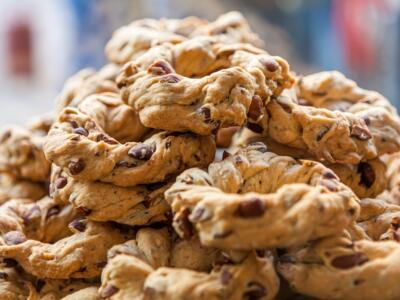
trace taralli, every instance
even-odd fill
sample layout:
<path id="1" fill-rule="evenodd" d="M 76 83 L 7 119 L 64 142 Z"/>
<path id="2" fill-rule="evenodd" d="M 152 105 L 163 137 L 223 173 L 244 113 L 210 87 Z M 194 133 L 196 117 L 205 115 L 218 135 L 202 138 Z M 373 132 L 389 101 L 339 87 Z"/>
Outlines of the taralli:
<path id="1" fill-rule="evenodd" d="M 3 245 L 0 246 L 0 257 L 7 259 L 12 259 L 17 261 L 25 271 L 39 278 L 61 279 L 76 278 L 93 278 L 99 275 L 106 261 L 107 250 L 116 244 L 124 242 L 128 237 L 118 229 L 106 224 L 90 222 L 80 219 L 78 219 L 70 223 L 70 227 L 75 233 L 52 244 L 44 243 L 34 240 L 27 240 L 24 234 L 19 231 L 11 231 L 3 236 Z"/>
<path id="2" fill-rule="evenodd" d="M 395 108 L 379 93 L 363 89 L 337 71 L 317 73 L 309 76 L 295 75 L 285 59 L 262 50 L 262 42 L 239 12 L 229 12 L 211 22 L 194 16 L 181 19 L 142 19 L 118 29 L 107 44 L 105 51 L 108 62 L 98 70 L 84 69 L 68 79 L 57 97 L 56 113 L 42 116 L 24 126 L 0 130 L 0 300 L 222 300 L 399 300 L 400 294 L 400 119 Z M 267 47 L 274 49 L 274 36 Z"/>
<path id="3" fill-rule="evenodd" d="M 139 114 L 140 120 L 146 127 L 174 131 L 190 131 L 202 135 L 210 135 L 220 127 L 224 127 L 244 124 L 254 95 L 254 88 L 250 75 L 241 68 L 235 67 L 221 70 L 201 78 L 187 78 L 176 74 L 169 63 L 163 60 L 153 62 L 147 70 L 132 74 L 126 67 L 119 79 L 119 86 L 126 85 L 122 92 L 124 98 Z M 130 76 L 125 79 L 125 75 Z"/>
<path id="4" fill-rule="evenodd" d="M 386 189 L 388 184 L 388 176 L 386 176 L 386 165 L 381 159 L 377 158 L 366 161 L 362 161 L 355 165 L 323 162 L 326 166 L 335 172 L 343 183 L 350 187 L 359 198 L 376 197 Z M 230 151 L 235 151 L 240 147 L 244 147 L 249 144 L 256 142 L 262 142 L 267 145 L 268 151 L 285 156 L 290 156 L 297 159 L 301 159 L 318 160 L 310 153 L 303 149 L 299 149 L 284 145 L 277 142 L 270 138 L 254 132 L 246 128 L 244 128 L 234 135 Z"/>
<path id="5" fill-rule="evenodd" d="M 265 145 L 261 143 L 254 143 L 219 162 L 212 163 L 208 169 L 208 173 L 199 169 L 191 169 L 184 172 L 177 178 L 177 182 L 166 192 L 166 199 L 171 205 L 174 215 L 174 227 L 182 237 L 189 237 L 196 229 L 203 244 L 211 247 L 243 250 L 274 247 L 286 247 L 302 244 L 308 241 L 341 232 L 349 223 L 357 218 L 359 207 L 356 197 L 351 190 L 341 183 L 333 172 L 319 163 L 311 161 L 298 161 L 290 157 L 281 156 L 268 152 Z"/>
<path id="6" fill-rule="evenodd" d="M 261 121 L 264 113 L 263 103 L 267 103 L 271 95 L 279 95 L 284 88 L 290 88 L 295 81 L 290 72 L 288 63 L 280 57 L 270 55 L 264 51 L 246 44 L 238 44 L 228 45 L 217 43 L 211 38 L 199 38 L 176 45 L 167 44 L 154 48 L 136 60 L 126 64 L 117 79 L 117 83 L 121 90 L 123 99 L 138 112 L 141 120 L 146 127 L 179 131 L 188 130 L 205 135 L 220 127 L 241 126 L 248 118 L 255 122 Z M 170 118 L 173 112 L 179 113 L 180 117 L 176 122 Z M 174 99 L 173 104 L 169 99 Z"/>
<path id="7" fill-rule="evenodd" d="M 400 203 L 400 152 L 398 152 L 393 154 L 384 156 L 383 159 L 387 167 L 387 173 L 386 175 L 388 179 L 388 183 L 387 190 L 379 198 L 385 198 L 386 201 L 399 205 Z"/>
<path id="8" fill-rule="evenodd" d="M 183 42 L 194 36 L 212 36 L 220 42 L 231 43 L 250 43 L 256 46 L 262 46 L 262 42 L 255 33 L 252 32 L 245 18 L 239 12 L 230 12 L 219 17 L 216 21 L 209 23 L 208 21 L 194 17 L 189 17 L 181 20 L 173 19 L 163 19 L 159 20 L 149 19 L 145 19 L 134 22 L 117 30 L 106 46 L 105 52 L 109 60 L 117 64 L 124 64 L 140 56 L 154 46 L 164 43 L 178 44 Z"/>
<path id="9" fill-rule="evenodd" d="M 164 227 L 159 229 L 147 228 L 142 228 L 137 232 L 134 240 L 130 240 L 122 244 L 114 246 L 109 250 L 108 255 L 109 260 L 120 254 L 132 255 L 137 257 L 151 266 L 151 267 L 156 268 L 163 266 L 176 267 L 199 271 L 207 272 L 211 270 L 215 261 L 220 257 L 220 252 L 215 249 L 204 247 L 196 237 L 186 240 L 179 239 L 171 230 L 171 228 Z"/>
<path id="10" fill-rule="evenodd" d="M 8 300 L 22 300 L 29 299 L 30 293 L 32 288 L 27 278 L 20 272 L 15 267 L 5 266 L 0 266 L 0 291 L 1 299 Z"/>
<path id="11" fill-rule="evenodd" d="M 99 300 L 98 290 L 98 286 L 95 285 L 95 283 L 88 280 L 76 279 L 64 280 L 48 279 L 46 280 L 38 280 L 35 285 L 35 289 L 32 289 L 28 299 L 31 300 L 54 300 L 58 299 L 63 300 L 78 300 L 82 299 L 89 300 Z"/>
<path id="12" fill-rule="evenodd" d="M 48 159 L 60 167 L 75 179 L 89 181 L 99 180 L 121 186 L 132 186 L 164 181 L 170 176 L 178 173 L 187 168 L 196 166 L 203 167 L 213 160 L 215 151 L 215 143 L 211 137 L 198 137 L 191 134 L 178 134 L 166 132 L 162 132 L 155 134 L 143 142 L 133 142 L 121 144 L 107 134 L 88 116 L 72 108 L 67 108 L 61 114 L 58 120 L 49 132 L 44 145 L 44 150 Z"/>
<path id="13" fill-rule="evenodd" d="M 165 184 L 159 184 L 146 186 L 122 187 L 106 183 L 98 182 L 83 182 L 75 180 L 69 176 L 58 167 L 53 166 L 51 189 L 51 195 L 56 202 L 62 204 L 71 203 L 74 208 L 90 220 L 102 222 L 111 221 L 132 226 L 149 224 L 168 220 L 170 208 L 164 198 L 164 191 L 171 185 Z"/>
<path id="14" fill-rule="evenodd" d="M 358 220 L 358 226 L 360 226 L 372 240 L 392 240 L 400 243 L 400 231 L 398 230 L 400 226 L 400 208 L 398 205 L 390 204 L 383 200 L 377 199 L 364 199 L 360 202 L 361 206 L 361 212 L 360 216 Z"/>
<path id="15" fill-rule="evenodd" d="M 23 128 L 17 127 L 4 129 L 0 134 L 0 172 L 6 172 L 20 179 L 27 179 L 33 181 L 42 182 L 48 179 L 50 172 L 50 165 L 45 156 L 42 149 L 43 137 L 32 134 L 31 132 Z"/>
<path id="16" fill-rule="evenodd" d="M 34 200 L 38 200 L 42 198 L 47 194 L 48 190 L 46 183 L 35 182 L 27 180 L 14 178 L 16 177 L 12 175 L 7 173 L 0 173 L 0 204 L 12 199 L 20 199 L 22 198 Z"/>
<path id="17" fill-rule="evenodd" d="M 269 136 L 281 143 L 297 148 L 306 149 L 319 159 L 334 162 L 356 164 L 362 160 L 369 160 L 383 154 L 395 152 L 400 150 L 400 120 L 394 107 L 392 107 L 386 98 L 376 92 L 364 90 L 357 86 L 355 82 L 345 78 L 342 74 L 335 72 L 323 72 L 300 78 L 296 86 L 299 103 L 308 105 L 300 105 L 291 97 L 280 97 L 268 104 L 267 109 L 270 116 L 267 131 Z"/>
<path id="18" fill-rule="evenodd" d="M 400 258 L 400 244 L 391 241 L 375 242 L 366 240 L 352 241 L 346 236 L 336 236 L 319 241 L 304 249 L 286 254 L 280 257 L 277 267 L 278 271 L 289 283 L 292 288 L 303 294 L 322 299 L 330 299 L 350 300 L 400 299 L 400 289 L 397 284 L 398 274 L 398 266 Z"/>
<path id="19" fill-rule="evenodd" d="M 72 234 L 68 228 L 68 224 L 77 217 L 77 213 L 72 209 L 71 205 L 60 205 L 54 202 L 51 198 L 46 197 L 36 202 L 28 199 L 13 199 L 0 206 L 0 234 L 3 235 L 11 231 L 19 231 L 23 233 L 26 238 L 51 243 Z"/>
<path id="20" fill-rule="evenodd" d="M 83 69 L 66 81 L 62 90 L 57 97 L 57 113 L 61 112 L 65 107 L 76 107 L 84 99 L 89 95 L 107 92 L 113 92 L 117 93 L 118 89 L 114 81 L 115 73 L 113 65 L 108 65 L 97 72 L 92 69 Z"/>
<path id="21" fill-rule="evenodd" d="M 168 267 L 167 256 L 158 257 L 168 252 L 168 242 L 166 242 L 165 231 L 151 232 L 142 232 L 143 237 L 138 237 L 136 243 L 128 242 L 125 247 L 118 246 L 110 251 L 109 261 L 102 274 L 102 286 L 99 293 L 103 298 L 116 300 L 117 299 L 215 299 L 274 299 L 279 287 L 279 280 L 273 268 L 273 259 L 269 256 L 259 257 L 254 253 L 246 254 L 237 262 L 226 257 L 219 262 L 215 261 L 214 267 L 202 272 L 191 270 L 192 263 L 186 264 L 182 262 L 178 268 Z M 192 253 L 188 252 L 185 256 L 175 256 L 184 259 Z M 205 258 L 206 251 L 200 255 Z"/>
<path id="22" fill-rule="evenodd" d="M 33 133 L 33 134 L 41 136 L 46 136 L 52 125 L 54 121 L 54 117 L 52 115 L 46 114 L 47 115 L 40 116 L 32 119 L 27 125 L 27 129 Z"/>
<path id="23" fill-rule="evenodd" d="M 136 112 L 122 101 L 118 93 L 102 93 L 92 95 L 84 99 L 78 106 L 79 110 L 90 117 L 109 135 L 120 142 L 123 143 L 131 141 L 140 141 L 149 130 L 142 125 Z"/>

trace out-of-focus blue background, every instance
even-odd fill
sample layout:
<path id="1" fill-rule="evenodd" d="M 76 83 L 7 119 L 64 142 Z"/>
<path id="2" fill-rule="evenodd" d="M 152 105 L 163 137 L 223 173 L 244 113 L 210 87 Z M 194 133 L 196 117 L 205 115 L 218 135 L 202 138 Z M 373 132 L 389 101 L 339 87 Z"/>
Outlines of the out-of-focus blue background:
<path id="1" fill-rule="evenodd" d="M 212 20 L 221 14 L 230 10 L 240 10 L 248 19 L 253 28 L 266 41 L 266 49 L 273 54 L 282 56 L 288 60 L 295 72 L 305 74 L 326 69 L 338 69 L 357 81 L 362 87 L 378 90 L 390 99 L 396 106 L 400 107 L 399 69 L 400 65 L 400 26 L 399 22 L 400 0 L 200 0 L 17 0 L 0 0 L 0 7 L 0 125 L 8 123 L 25 123 L 30 117 L 50 111 L 53 107 L 54 98 L 66 78 L 83 67 L 99 67 L 105 63 L 103 49 L 113 30 L 137 18 L 150 17 L 183 17 L 189 15 L 195 15 Z"/>

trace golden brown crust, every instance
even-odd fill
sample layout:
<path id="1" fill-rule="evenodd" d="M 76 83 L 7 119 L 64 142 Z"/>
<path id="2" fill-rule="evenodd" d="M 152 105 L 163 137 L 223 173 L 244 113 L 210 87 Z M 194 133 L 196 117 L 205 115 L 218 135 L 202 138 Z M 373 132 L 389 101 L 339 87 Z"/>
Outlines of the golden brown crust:
<path id="1" fill-rule="evenodd" d="M 81 219 L 72 222 L 70 226 L 74 230 L 74 234 L 58 241 L 52 244 L 44 243 L 34 240 L 27 240 L 23 234 L 17 231 L 13 231 L 9 232 L 3 236 L 2 243 L 0 247 L 0 257 L 9 259 L 13 259 L 17 261 L 25 271 L 39 278 L 63 279 L 74 278 L 93 278 L 99 275 L 103 267 L 106 260 L 106 254 L 109 248 L 116 244 L 122 243 L 127 237 L 121 232 L 110 225 L 100 223 L 88 222 Z"/>
<path id="2" fill-rule="evenodd" d="M 381 159 L 377 158 L 366 161 L 362 161 L 355 165 L 335 163 L 321 162 L 326 166 L 335 172 L 343 183 L 350 187 L 359 198 L 375 197 L 382 193 L 387 188 L 388 182 L 388 177 L 386 174 L 386 165 Z M 298 159 L 318 160 L 311 153 L 304 149 L 299 149 L 282 144 L 279 143 L 267 136 L 253 132 L 246 128 L 244 128 L 234 136 L 230 151 L 234 151 L 239 147 L 243 147 L 254 142 L 262 142 L 266 144 L 268 150 L 279 155 L 288 156 Z"/>
<path id="3" fill-rule="evenodd" d="M 34 134 L 28 130 L 20 127 L 11 127 L 3 130 L 0 134 L 0 172 L 6 172 L 19 179 L 27 179 L 33 181 L 42 182 L 48 180 L 50 172 L 50 165 L 45 156 L 42 149 L 43 137 Z"/>
<path id="4" fill-rule="evenodd" d="M 7 173 L 0 173 L 0 204 L 1 204 L 12 199 L 30 199 L 35 201 L 40 199 L 44 197 L 48 192 L 48 188 L 46 183 L 34 182 L 29 180 L 19 179 L 12 175 Z"/>
<path id="5" fill-rule="evenodd" d="M 47 136 L 44 148 L 48 159 L 59 166 L 73 178 L 79 180 L 91 181 L 98 180 L 121 186 L 130 186 L 165 181 L 167 177 L 177 173 L 189 167 L 204 166 L 211 162 L 214 156 L 215 146 L 212 137 L 198 137 L 191 134 L 178 134 L 163 132 L 155 134 L 143 142 L 130 142 L 121 144 L 108 135 L 88 116 L 72 108 L 66 108 Z"/>
<path id="6" fill-rule="evenodd" d="M 174 19 L 162 19 L 158 20 L 150 19 L 144 19 L 136 21 L 115 31 L 112 38 L 106 46 L 105 51 L 109 60 L 117 64 L 124 64 L 131 60 L 135 59 L 153 47 L 157 45 L 165 43 L 178 44 L 197 36 L 212 37 L 222 43 L 249 43 L 258 46 L 262 46 L 262 42 L 255 33 L 252 32 L 245 18 L 238 12 L 231 12 L 222 15 L 216 20 L 210 23 L 206 20 L 195 17 L 188 17 L 180 20 Z"/>
<path id="7" fill-rule="evenodd" d="M 76 107 L 85 98 L 90 95 L 107 92 L 118 92 L 118 89 L 114 81 L 113 74 L 107 66 L 98 72 L 92 69 L 84 69 L 73 75 L 66 81 L 62 90 L 57 97 L 57 114 L 67 107 Z"/>
<path id="8" fill-rule="evenodd" d="M 355 164 L 363 160 L 369 160 L 386 153 L 397 152 L 400 148 L 400 120 L 396 113 L 395 108 L 391 106 L 388 100 L 378 93 L 362 89 L 338 72 L 334 71 L 314 74 L 300 79 L 297 84 L 297 96 L 300 102 L 305 100 L 307 105 L 299 105 L 293 97 L 280 97 L 266 105 L 270 116 L 267 131 L 269 136 L 279 142 L 296 148 L 305 149 L 309 151 L 320 160 L 325 160 L 331 163 L 337 162 Z"/>
<path id="9" fill-rule="evenodd" d="M 240 150 L 233 156 L 229 156 L 222 161 L 211 164 L 207 172 L 197 169 L 191 169 L 184 172 L 177 178 L 177 182 L 166 192 L 166 199 L 171 205 L 174 215 L 174 226 L 180 235 L 186 237 L 191 235 L 194 227 L 199 234 L 201 242 L 205 245 L 220 248 L 247 250 L 255 248 L 284 247 L 302 244 L 310 240 L 337 233 L 357 218 L 359 207 L 356 197 L 351 190 L 341 183 L 333 172 L 319 163 L 305 160 L 301 161 L 267 152 L 265 144 L 257 143 Z"/>
<path id="10" fill-rule="evenodd" d="M 237 261 L 233 260 L 226 256 L 218 263 L 214 255 L 210 260 L 210 252 L 195 246 L 197 239 L 181 241 L 172 246 L 165 228 L 158 230 L 150 229 L 141 229 L 136 239 L 115 247 L 110 250 L 108 263 L 102 274 L 102 286 L 100 290 L 101 296 L 107 299 L 231 299 L 251 299 L 252 295 L 258 299 L 274 299 L 279 286 L 279 280 L 274 270 L 272 256 L 258 256 L 254 253 L 243 253 Z M 202 267 L 197 263 L 193 264 L 193 259 L 206 262 L 207 268 Z M 175 258 L 169 259 L 174 254 L 181 254 Z M 214 268 L 211 268 L 211 263 L 215 260 Z M 184 244 L 183 250 L 176 253 Z M 191 255 L 195 256 L 188 259 Z"/>
<path id="11" fill-rule="evenodd" d="M 3 235 L 11 231 L 21 231 L 27 238 L 50 243 L 54 242 L 71 234 L 68 225 L 73 219 L 77 217 L 77 213 L 73 211 L 71 205 L 60 205 L 54 202 L 51 198 L 46 197 L 36 202 L 28 199 L 13 199 L 0 206 L 0 234 Z"/>
<path id="12" fill-rule="evenodd" d="M 400 244 L 391 241 L 375 242 L 366 240 L 352 241 L 347 236 L 336 236 L 319 241 L 304 249 L 288 253 L 280 258 L 277 268 L 280 274 L 290 283 L 291 287 L 303 294 L 322 299 L 349 299 L 354 300 L 361 299 L 366 300 L 371 299 L 399 299 L 400 291 L 396 283 L 398 278 L 398 265 L 400 258 Z"/>

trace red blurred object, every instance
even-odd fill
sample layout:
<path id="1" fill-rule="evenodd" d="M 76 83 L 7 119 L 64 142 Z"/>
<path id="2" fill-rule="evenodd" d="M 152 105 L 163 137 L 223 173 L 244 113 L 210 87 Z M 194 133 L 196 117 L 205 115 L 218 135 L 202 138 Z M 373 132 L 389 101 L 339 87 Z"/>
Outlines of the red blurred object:
<path id="1" fill-rule="evenodd" d="M 333 12 L 334 24 L 337 30 L 342 43 L 346 61 L 351 68 L 356 71 L 361 73 L 365 71 L 369 71 L 374 67 L 377 62 L 377 53 L 379 45 L 376 44 L 375 27 L 373 14 L 383 15 L 388 8 L 383 0 L 335 0 L 333 3 Z"/>
<path id="2" fill-rule="evenodd" d="M 30 77 L 32 73 L 33 54 L 32 41 L 32 29 L 31 24 L 28 20 L 24 19 L 17 19 L 19 18 L 13 20 L 10 24 L 7 31 L 7 56 L 8 68 L 10 75 L 18 77 Z"/>

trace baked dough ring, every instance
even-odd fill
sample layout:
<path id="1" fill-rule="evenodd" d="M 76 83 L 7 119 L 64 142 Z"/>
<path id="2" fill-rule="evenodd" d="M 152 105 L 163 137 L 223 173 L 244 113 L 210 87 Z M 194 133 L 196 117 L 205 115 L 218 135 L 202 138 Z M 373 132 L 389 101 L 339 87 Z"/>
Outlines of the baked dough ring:
<path id="1" fill-rule="evenodd" d="M 213 270 L 196 271 L 192 269 L 184 268 L 184 264 L 180 266 L 173 265 L 168 267 L 168 245 L 162 231 L 151 229 L 145 229 L 145 233 L 139 231 L 139 235 L 147 235 L 147 238 L 138 236 L 136 241 L 126 242 L 125 247 L 115 246 L 119 249 L 110 249 L 109 261 L 102 274 L 102 286 L 99 291 L 103 298 L 115 300 L 120 299 L 190 299 L 196 300 L 203 299 L 274 299 L 279 289 L 279 280 L 275 272 L 272 258 L 268 256 L 259 257 L 253 252 L 249 254 L 245 253 L 243 258 L 235 262 L 225 256 L 225 260 L 215 264 Z M 173 247 L 171 254 L 177 249 Z M 206 256 L 203 251 L 201 257 Z M 189 267 L 193 266 L 190 262 Z"/>
<path id="2" fill-rule="evenodd" d="M 372 240 L 392 240 L 398 242 L 400 241 L 400 233 L 399 229 L 400 225 L 400 206 L 389 203 L 381 199 L 370 199 L 366 198 L 361 200 L 360 204 L 361 206 L 361 212 L 358 221 L 358 226 L 361 227 Z"/>
<path id="3" fill-rule="evenodd" d="M 142 122 L 146 127 L 181 131 L 190 130 L 199 134 L 205 135 L 220 127 L 241 126 L 247 120 L 246 115 L 254 122 L 258 122 L 264 114 L 263 103 L 267 103 L 271 95 L 279 95 L 285 88 L 289 88 L 294 84 L 294 79 L 290 72 L 288 63 L 283 59 L 277 56 L 271 56 L 263 50 L 254 47 L 248 44 L 236 44 L 228 45 L 219 43 L 211 38 L 197 38 L 177 45 L 165 44 L 151 49 L 136 60 L 126 64 L 116 81 L 121 91 L 124 100 L 138 112 Z M 243 107 L 239 110 L 235 107 L 239 104 Z"/>
<path id="4" fill-rule="evenodd" d="M 166 199 L 171 205 L 174 215 L 174 227 L 182 237 L 190 236 L 195 228 L 199 234 L 201 242 L 207 246 L 225 249 L 247 250 L 256 248 L 283 247 L 303 244 L 308 241 L 338 233 L 358 217 L 359 206 L 356 197 L 351 190 L 340 182 L 332 171 L 319 163 L 305 160 L 301 161 L 267 152 L 266 146 L 261 143 L 255 143 L 238 151 L 235 155 L 227 157 L 223 161 L 212 163 L 208 169 L 208 173 L 202 170 L 193 168 L 184 172 L 177 178 L 177 182 L 166 192 Z"/>
<path id="5" fill-rule="evenodd" d="M 64 205 L 69 203 L 89 220 L 101 222 L 111 221 L 132 226 L 139 225 L 146 225 L 152 223 L 164 221 L 168 219 L 170 208 L 164 197 L 164 191 L 170 186 L 166 184 L 158 184 L 146 186 L 122 187 L 106 183 L 98 182 L 78 181 L 70 177 L 58 167 L 53 166 L 51 183 L 50 188 L 51 192 L 50 196 L 58 203 Z"/>
<path id="6" fill-rule="evenodd" d="M 400 150 L 400 120 L 394 107 L 390 105 L 387 99 L 378 93 L 362 89 L 353 81 L 346 78 L 337 71 L 323 72 L 300 78 L 296 86 L 299 103 L 306 103 L 312 106 L 299 105 L 293 97 L 279 97 L 267 105 L 267 110 L 270 116 L 267 132 L 269 136 L 279 142 L 293 147 L 307 150 L 320 160 L 325 160 L 331 163 L 335 162 L 356 164 L 361 161 L 375 158 L 383 154 L 395 152 Z"/>
<path id="7" fill-rule="evenodd" d="M 50 165 L 45 156 L 42 149 L 43 137 L 35 135 L 28 130 L 20 127 L 11 127 L 3 130 L 0 134 L 0 172 L 6 172 L 19 179 L 27 179 L 32 181 L 43 182 L 49 179 L 50 171 Z"/>
<path id="8" fill-rule="evenodd" d="M 31 294 L 32 287 L 27 278 L 25 278 L 25 274 L 21 274 L 20 270 L 13 267 L 8 267 L 0 266 L 0 291 L 1 299 L 8 300 L 23 300 L 27 299 L 31 300 L 29 297 Z"/>
<path id="9" fill-rule="evenodd" d="M 79 111 L 91 117 L 106 133 L 122 143 L 133 141 L 140 141 L 149 130 L 142 125 L 136 112 L 122 101 L 119 94 L 115 93 L 106 92 L 99 94 L 94 94 L 81 101 L 78 106 Z"/>
<path id="10" fill-rule="evenodd" d="M 71 233 L 67 225 L 77 217 L 77 213 L 73 210 L 71 205 L 62 205 L 55 203 L 50 197 L 46 197 L 36 202 L 28 199 L 13 199 L 0 206 L 0 234 L 3 235 L 11 231 L 20 231 L 29 239 L 41 241 L 47 243 L 51 243 L 70 235 Z"/>
<path id="11" fill-rule="evenodd" d="M 254 95 L 254 85 L 251 77 L 246 71 L 239 67 L 234 67 L 221 70 L 201 78 L 188 78 L 176 74 L 169 63 L 163 60 L 157 60 L 145 70 L 137 72 L 136 66 L 128 64 L 118 79 L 118 83 L 122 90 L 123 99 L 138 112 L 141 121 L 146 127 L 174 131 L 190 131 L 202 135 L 210 135 L 220 127 L 225 127 L 244 124 Z"/>
<path id="12" fill-rule="evenodd" d="M 11 199 L 16 199 L 21 198 L 30 199 L 35 201 L 41 199 L 47 194 L 48 190 L 46 183 L 35 182 L 27 180 L 15 178 L 13 175 L 6 173 L 0 173 L 0 204 L 1 204 Z"/>
<path id="13" fill-rule="evenodd" d="M 32 289 L 28 299 L 31 300 L 54 300 L 58 299 L 63 300 L 78 300 L 82 299 L 87 300 L 98 300 L 99 296 L 97 291 L 98 287 L 94 281 L 95 280 L 75 279 L 64 280 L 56 279 L 47 279 L 45 280 L 41 279 L 36 281 L 36 287 Z"/>
<path id="14" fill-rule="evenodd" d="M 64 85 L 56 100 L 57 105 L 56 112 L 59 113 L 66 107 L 76 107 L 84 99 L 89 95 L 107 92 L 118 92 L 118 89 L 115 83 L 115 77 L 120 68 L 110 64 L 97 71 L 89 68 L 81 70 L 66 80 Z"/>
<path id="15" fill-rule="evenodd" d="M 16 231 L 11 231 L 3 236 L 3 245 L 0 246 L 0 257 L 16 260 L 25 271 L 39 278 L 63 279 L 74 278 L 93 278 L 99 276 L 105 262 L 108 249 L 117 244 L 123 243 L 126 238 L 124 233 L 111 225 L 99 223 L 89 222 L 81 219 L 71 222 L 70 226 L 74 233 L 70 236 L 60 240 L 52 244 L 45 243 L 34 240 L 27 240 L 23 233 Z"/>
<path id="16" fill-rule="evenodd" d="M 115 31 L 111 39 L 106 45 L 105 52 L 109 60 L 117 64 L 124 64 L 138 57 L 156 45 L 164 43 L 178 44 L 196 36 L 212 36 L 219 41 L 225 43 L 250 43 L 256 46 L 262 46 L 262 42 L 255 33 L 252 32 L 245 18 L 238 12 L 231 12 L 222 15 L 216 20 L 210 23 L 206 20 L 195 17 L 190 17 L 179 20 L 175 19 L 162 19 L 158 20 L 150 19 L 144 19 L 136 21 Z"/>
<path id="17" fill-rule="evenodd" d="M 290 283 L 291 287 L 299 292 L 319 299 L 364 300 L 374 299 L 391 300 L 400 299 L 400 288 L 398 284 L 400 256 L 400 244 L 390 241 L 375 242 L 366 240 L 352 241 L 347 236 L 338 236 L 321 240 L 302 250 L 281 256 L 277 266 L 278 272 Z"/>
<path id="18" fill-rule="evenodd" d="M 44 144 L 44 150 L 48 159 L 60 167 L 72 177 L 77 180 L 86 181 L 99 181 L 112 183 L 119 186 L 132 186 L 163 181 L 169 176 L 176 174 L 187 168 L 197 166 L 205 166 L 213 160 L 215 151 L 215 143 L 211 137 L 198 137 L 191 134 L 180 134 L 165 132 L 156 133 L 143 142 L 132 142 L 121 144 L 104 132 L 92 118 L 72 108 L 66 108 L 61 114 L 49 133 Z"/>
<path id="19" fill-rule="evenodd" d="M 388 177 L 386 174 L 387 169 L 385 164 L 380 158 L 376 158 L 367 161 L 363 161 L 355 165 L 323 162 L 326 166 L 335 172 L 343 183 L 350 187 L 359 198 L 373 198 L 379 195 L 387 188 L 388 182 Z M 246 128 L 242 128 L 242 130 L 235 134 L 230 151 L 236 150 L 239 147 L 243 147 L 254 142 L 262 142 L 266 144 L 268 151 L 285 156 L 290 156 L 297 159 L 303 159 L 318 160 L 313 155 L 304 149 L 299 149 L 281 144 L 270 138 L 254 132 Z"/>

